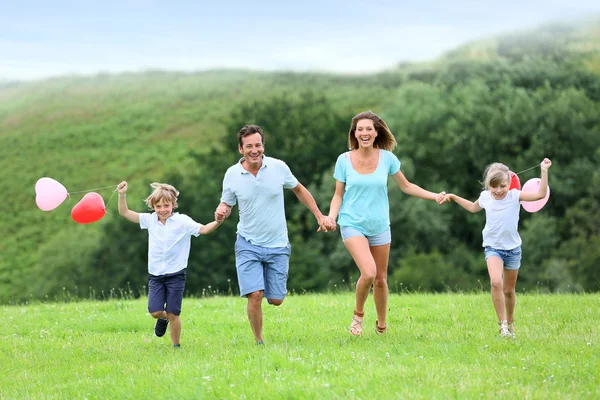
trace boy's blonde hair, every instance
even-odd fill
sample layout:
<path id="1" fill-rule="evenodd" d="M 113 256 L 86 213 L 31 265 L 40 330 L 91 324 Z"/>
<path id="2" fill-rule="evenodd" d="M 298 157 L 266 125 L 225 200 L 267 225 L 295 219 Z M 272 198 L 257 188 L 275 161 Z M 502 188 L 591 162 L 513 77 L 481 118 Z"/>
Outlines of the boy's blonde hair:
<path id="1" fill-rule="evenodd" d="M 496 187 L 505 182 L 510 185 L 510 172 L 509 168 L 505 165 L 501 163 L 492 163 L 485 169 L 484 176 L 483 189 L 488 191 L 490 187 Z"/>
<path id="2" fill-rule="evenodd" d="M 178 208 L 177 199 L 179 192 L 172 185 L 161 183 L 154 182 L 150 186 L 154 189 L 152 193 L 145 199 L 146 204 L 149 209 L 153 210 L 155 205 L 162 200 L 172 204 L 174 209 Z"/>

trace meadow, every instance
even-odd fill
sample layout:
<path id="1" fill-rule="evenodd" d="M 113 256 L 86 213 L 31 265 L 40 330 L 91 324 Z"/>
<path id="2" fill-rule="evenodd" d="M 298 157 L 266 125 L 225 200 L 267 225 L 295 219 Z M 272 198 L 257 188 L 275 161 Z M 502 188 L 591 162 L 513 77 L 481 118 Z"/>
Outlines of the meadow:
<path id="1" fill-rule="evenodd" d="M 0 399 L 142 399 L 146 398 L 179 399 L 203 398 L 230 399 L 264 398 L 315 399 L 403 398 L 418 399 L 488 399 L 500 397 L 526 399 L 600 399 L 600 296 L 596 294 L 563 295 L 519 294 L 518 299 L 515 339 L 500 339 L 488 293 L 452 294 L 392 294 L 389 301 L 388 335 L 375 335 L 375 313 L 372 301 L 367 302 L 364 336 L 354 338 L 347 332 L 353 305 L 353 292 L 343 291 L 337 293 L 290 295 L 281 308 L 262 306 L 265 314 L 264 346 L 255 346 L 246 316 L 244 299 L 233 296 L 211 296 L 184 299 L 182 349 L 172 349 L 168 335 L 159 339 L 153 335 L 153 320 L 146 311 L 146 299 L 118 295 L 106 301 L 83 300 L 1 306 L 4 326 L 0 334 Z"/>

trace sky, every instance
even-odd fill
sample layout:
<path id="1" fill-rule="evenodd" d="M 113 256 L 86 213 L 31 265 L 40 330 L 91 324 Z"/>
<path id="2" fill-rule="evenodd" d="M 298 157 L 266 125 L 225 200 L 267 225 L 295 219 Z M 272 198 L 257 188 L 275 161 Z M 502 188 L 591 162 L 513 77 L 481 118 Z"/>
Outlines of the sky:
<path id="1" fill-rule="evenodd" d="M 238 68 L 258 70 L 314 71 L 344 73 L 369 73 L 391 68 L 400 62 L 418 62 L 432 60 L 469 41 L 538 26 L 544 23 L 600 15 L 600 0 L 512 0 L 496 1 L 456 0 L 452 1 L 432 0 L 361 1 L 357 0 L 234 1 L 98 0 L 67 1 L 63 0 L 14 1 L 6 0 L 0 7 L 0 81 L 13 80 L 31 81 L 66 75 L 94 75 L 100 73 L 136 72 L 145 70 L 196 71 L 219 68 Z"/>

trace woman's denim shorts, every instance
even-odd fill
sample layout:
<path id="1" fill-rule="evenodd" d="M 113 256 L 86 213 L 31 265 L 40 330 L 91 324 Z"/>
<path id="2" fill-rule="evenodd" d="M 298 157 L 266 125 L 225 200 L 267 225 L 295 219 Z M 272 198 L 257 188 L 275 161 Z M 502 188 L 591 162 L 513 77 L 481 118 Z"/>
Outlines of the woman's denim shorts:
<path id="1" fill-rule="evenodd" d="M 503 261 L 504 265 L 504 269 L 511 270 L 518 270 L 520 267 L 522 255 L 521 246 L 518 247 L 511 250 L 496 249 L 486 245 L 484 252 L 486 262 L 489 257 L 495 256 L 498 257 Z"/>
<path id="2" fill-rule="evenodd" d="M 341 227 L 340 231 L 343 241 L 350 237 L 357 236 L 361 236 L 367 238 L 369 246 L 379 246 L 391 243 L 391 231 L 389 227 L 381 233 L 371 236 L 367 236 L 362 233 L 358 230 L 354 228 L 350 227 Z"/>

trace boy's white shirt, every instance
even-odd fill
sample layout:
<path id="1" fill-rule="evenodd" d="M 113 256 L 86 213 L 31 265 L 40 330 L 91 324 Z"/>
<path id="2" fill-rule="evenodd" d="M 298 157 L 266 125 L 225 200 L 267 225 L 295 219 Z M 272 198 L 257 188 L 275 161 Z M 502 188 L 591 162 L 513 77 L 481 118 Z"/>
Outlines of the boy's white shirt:
<path id="1" fill-rule="evenodd" d="M 518 232 L 518 227 L 520 207 L 519 196 L 520 198 L 520 190 L 512 189 L 507 194 L 505 198 L 500 200 L 493 199 L 489 190 L 481 192 L 478 202 L 480 207 L 485 209 L 486 217 L 486 223 L 482 233 L 483 237 L 483 247 L 489 246 L 496 249 L 511 250 L 520 246 L 522 242 L 521 238 Z"/>
<path id="2" fill-rule="evenodd" d="M 139 219 L 140 229 L 148 229 L 148 270 L 149 274 L 157 276 L 179 272 L 187 267 L 191 244 L 191 235 L 199 237 L 201 224 L 197 223 L 188 216 L 184 214 L 175 213 L 167 219 L 164 225 L 159 221 L 157 213 L 139 213 Z"/>

